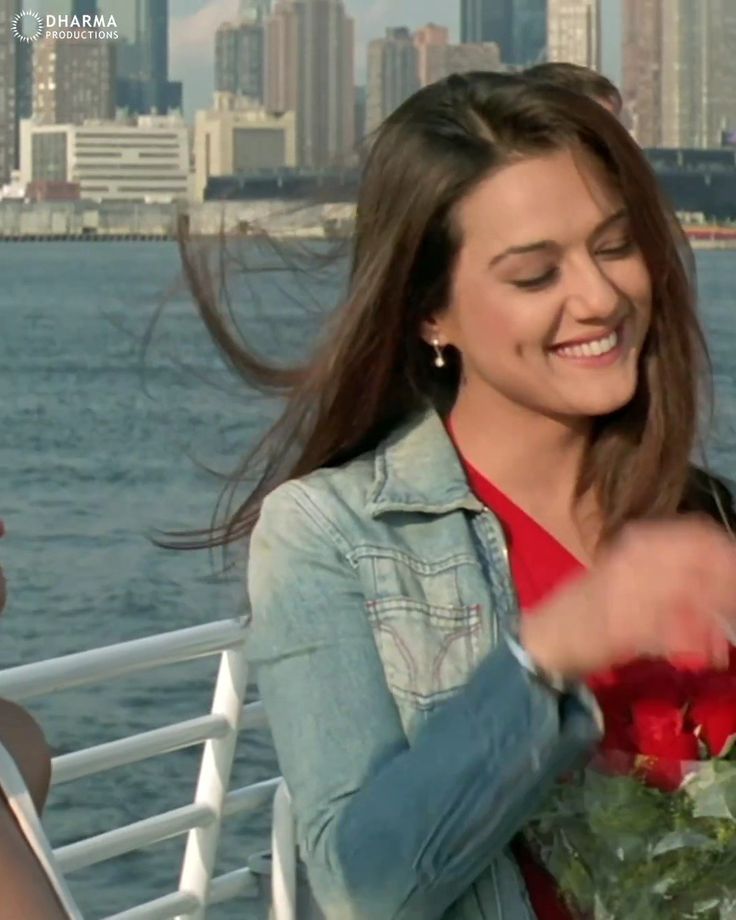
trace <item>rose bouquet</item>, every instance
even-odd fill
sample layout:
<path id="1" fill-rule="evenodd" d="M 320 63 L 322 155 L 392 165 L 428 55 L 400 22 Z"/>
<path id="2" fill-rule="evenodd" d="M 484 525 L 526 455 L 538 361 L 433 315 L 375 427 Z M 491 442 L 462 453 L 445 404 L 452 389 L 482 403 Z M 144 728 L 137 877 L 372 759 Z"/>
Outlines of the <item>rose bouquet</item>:
<path id="1" fill-rule="evenodd" d="M 556 879 L 561 893 L 576 916 L 589 920 L 736 920 L 736 675 L 714 675 L 693 684 L 693 693 L 683 702 L 681 690 L 635 701 L 608 722 L 603 746 L 587 767 L 558 785 L 544 810 L 527 829 L 527 838 L 537 856 Z"/>

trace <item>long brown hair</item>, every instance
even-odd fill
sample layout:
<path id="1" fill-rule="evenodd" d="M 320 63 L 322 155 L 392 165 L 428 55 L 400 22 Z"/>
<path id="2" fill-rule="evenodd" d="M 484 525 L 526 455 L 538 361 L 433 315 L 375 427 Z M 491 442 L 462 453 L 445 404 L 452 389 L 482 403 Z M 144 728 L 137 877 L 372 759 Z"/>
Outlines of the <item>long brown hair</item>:
<path id="1" fill-rule="evenodd" d="M 180 549 L 224 546 L 251 533 L 264 496 L 282 481 L 345 462 L 378 444 L 397 423 L 415 410 L 432 404 L 444 413 L 454 402 L 460 378 L 460 356 L 450 350 L 448 366 L 440 372 L 433 367 L 432 353 L 419 334 L 421 322 L 445 309 L 456 257 L 462 243 L 455 215 L 458 203 L 491 172 L 516 159 L 566 149 L 581 149 L 599 162 L 629 208 L 632 232 L 650 272 L 653 295 L 651 326 L 640 359 L 639 384 L 632 401 L 618 411 L 596 419 L 579 479 L 579 495 L 594 487 L 604 514 L 603 539 L 613 536 L 628 519 L 672 513 L 683 507 L 699 507 L 703 481 L 688 463 L 696 440 L 701 395 L 709 399 L 710 363 L 697 315 L 688 263 L 690 248 L 643 154 L 617 120 L 599 104 L 567 89 L 526 80 L 521 76 L 484 72 L 450 76 L 417 92 L 386 120 L 373 138 L 362 172 L 347 296 L 330 317 L 315 352 L 298 368 L 277 368 L 257 357 L 236 333 L 194 241 L 183 233 L 180 244 L 184 270 L 201 316 L 228 363 L 249 385 L 281 393 L 287 399 L 283 413 L 233 474 L 226 513 L 210 530 L 177 535 Z M 234 508 L 237 484 L 253 480 L 254 469 L 258 474 L 246 497 Z"/>

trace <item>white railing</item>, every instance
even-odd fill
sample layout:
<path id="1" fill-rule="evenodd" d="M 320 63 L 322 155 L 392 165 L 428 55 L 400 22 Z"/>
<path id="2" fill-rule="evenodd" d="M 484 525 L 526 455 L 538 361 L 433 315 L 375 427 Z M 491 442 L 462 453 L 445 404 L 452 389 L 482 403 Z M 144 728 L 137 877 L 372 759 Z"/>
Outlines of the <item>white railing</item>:
<path id="1" fill-rule="evenodd" d="M 232 790 L 228 789 L 238 734 L 243 729 L 261 727 L 266 723 L 261 703 L 244 704 L 248 672 L 245 654 L 245 629 L 239 620 L 225 620 L 10 668 L 0 672 L 0 696 L 20 702 L 72 688 L 92 686 L 117 678 L 199 658 L 220 655 L 220 662 L 209 714 L 58 756 L 52 762 L 52 786 L 188 747 L 204 744 L 193 803 L 58 848 L 55 853 L 63 873 L 70 873 L 175 836 L 188 834 L 177 891 L 109 917 L 105 920 L 169 920 L 176 917 L 203 920 L 207 906 L 256 892 L 258 882 L 248 867 L 213 877 L 215 858 L 223 818 L 254 811 L 274 798 L 272 882 L 274 920 L 295 920 L 295 849 L 292 819 L 287 789 L 279 777 Z"/>

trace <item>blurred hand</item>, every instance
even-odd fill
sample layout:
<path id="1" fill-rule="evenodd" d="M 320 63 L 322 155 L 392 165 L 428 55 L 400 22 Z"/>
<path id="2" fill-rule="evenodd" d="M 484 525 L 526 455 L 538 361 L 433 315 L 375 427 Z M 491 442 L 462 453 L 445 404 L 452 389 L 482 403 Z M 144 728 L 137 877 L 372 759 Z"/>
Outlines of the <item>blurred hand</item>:
<path id="1" fill-rule="evenodd" d="M 575 680 L 641 657 L 693 660 L 705 667 L 726 668 L 729 657 L 728 627 L 736 631 L 736 546 L 714 522 L 695 514 L 664 521 L 635 522 L 628 525 L 585 576 L 567 585 L 522 621 L 521 639 L 530 655 L 542 667 Z"/>

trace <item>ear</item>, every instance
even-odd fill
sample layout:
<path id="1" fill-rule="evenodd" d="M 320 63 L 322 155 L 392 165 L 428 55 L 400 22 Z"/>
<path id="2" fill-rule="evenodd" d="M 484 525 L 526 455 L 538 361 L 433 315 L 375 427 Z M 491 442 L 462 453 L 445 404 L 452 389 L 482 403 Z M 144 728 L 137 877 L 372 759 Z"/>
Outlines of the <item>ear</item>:
<path id="1" fill-rule="evenodd" d="M 442 347 L 448 344 L 442 328 L 441 324 L 437 318 L 434 317 L 427 320 L 423 321 L 420 327 L 420 336 L 427 344 L 432 345 L 436 341 Z"/>

